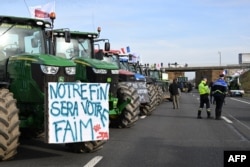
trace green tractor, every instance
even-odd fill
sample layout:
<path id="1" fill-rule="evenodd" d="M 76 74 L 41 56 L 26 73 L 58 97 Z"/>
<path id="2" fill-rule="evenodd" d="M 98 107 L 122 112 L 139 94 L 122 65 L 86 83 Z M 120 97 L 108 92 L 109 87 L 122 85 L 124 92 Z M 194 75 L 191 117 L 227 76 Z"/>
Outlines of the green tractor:
<path id="1" fill-rule="evenodd" d="M 192 84 L 188 81 L 188 77 L 182 76 L 178 76 L 177 79 L 177 83 L 181 92 L 191 92 L 192 90 Z"/>
<path id="2" fill-rule="evenodd" d="M 19 137 L 22 135 L 30 135 L 27 137 L 35 137 L 41 134 L 45 131 L 47 124 L 46 119 L 48 114 L 44 104 L 49 100 L 47 98 L 48 82 L 70 82 L 75 81 L 74 73 L 75 65 L 74 63 L 65 59 L 46 54 L 45 28 L 51 27 L 50 23 L 45 21 L 34 19 L 9 16 L 0 16 L 0 82 L 1 86 L 0 93 L 0 161 L 11 159 L 16 155 L 19 144 Z"/>
<path id="3" fill-rule="evenodd" d="M 123 83 L 119 83 L 119 73 L 117 65 L 109 62 L 103 61 L 103 50 L 100 50 L 97 52 L 94 51 L 95 39 L 99 38 L 100 29 L 98 29 L 98 33 L 86 32 L 73 31 L 69 31 L 65 29 L 61 29 L 59 30 L 55 30 L 48 32 L 49 36 L 53 36 L 53 40 L 50 41 L 54 47 L 49 47 L 52 49 L 50 53 L 53 53 L 54 55 L 63 57 L 68 59 L 72 59 L 76 65 L 76 80 L 81 82 L 98 83 L 110 83 L 109 98 L 109 111 L 110 127 L 114 127 L 125 128 L 133 126 L 138 119 L 139 109 L 139 97 L 134 88 Z M 110 45 L 108 41 L 105 45 L 105 50 L 110 50 Z"/>
<path id="4" fill-rule="evenodd" d="M 155 63 L 153 67 L 149 67 L 149 64 L 145 64 L 144 69 L 144 71 L 145 75 L 149 77 L 155 85 L 155 87 L 157 94 L 157 105 L 161 104 L 164 100 L 171 100 L 170 94 L 168 89 L 169 85 L 169 82 L 167 73 L 164 71 L 163 64 L 161 64 L 161 68 L 159 69 L 156 68 L 156 64 Z"/>
<path id="5" fill-rule="evenodd" d="M 119 68 L 119 83 L 127 85 L 128 87 L 132 87 L 131 86 L 136 90 L 139 97 L 140 107 L 140 114 L 141 118 L 145 117 L 146 115 L 150 115 L 152 112 L 153 108 L 150 102 L 150 98 L 147 87 L 145 77 L 139 74 L 134 73 L 134 72 L 129 69 L 128 60 L 128 59 L 125 55 L 121 55 L 119 50 L 108 50 L 110 51 L 105 51 L 104 58 L 105 61 L 110 62 L 117 65 Z M 104 40 L 106 39 L 102 39 L 100 40 Z"/>

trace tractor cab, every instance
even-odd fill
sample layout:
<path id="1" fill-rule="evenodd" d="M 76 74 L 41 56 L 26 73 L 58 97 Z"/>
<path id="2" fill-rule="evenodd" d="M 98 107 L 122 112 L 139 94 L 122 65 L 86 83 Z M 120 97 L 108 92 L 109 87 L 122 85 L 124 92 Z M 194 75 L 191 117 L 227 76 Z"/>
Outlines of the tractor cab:
<path id="1" fill-rule="evenodd" d="M 97 33 L 89 32 L 71 31 L 63 29 L 58 30 L 48 31 L 49 41 L 51 48 L 50 52 L 55 55 L 59 56 L 63 55 L 66 59 L 70 59 L 75 63 L 76 69 L 75 79 L 80 82 L 99 83 L 109 83 L 110 86 L 109 91 L 109 114 L 110 126 L 115 127 L 129 127 L 133 125 L 138 119 L 138 114 L 139 106 L 137 102 L 139 97 L 133 94 L 133 97 L 131 94 L 127 95 L 123 93 L 125 89 L 131 89 L 123 85 L 119 84 L 119 75 L 118 66 L 112 62 L 104 61 L 105 54 L 110 48 L 109 42 L 105 42 L 104 46 L 105 50 L 99 49 L 94 49 L 95 43 L 99 36 L 100 30 L 99 28 Z M 69 40 L 66 40 L 66 36 L 70 36 Z"/>
<path id="2" fill-rule="evenodd" d="M 0 120 L 7 123 L 2 124 L 0 136 L 0 147 L 5 149 L 0 149 L 0 161 L 10 159 L 16 155 L 19 142 L 19 136 L 21 135 L 25 137 L 36 137 L 43 132 L 48 133 L 48 115 L 48 110 L 47 106 L 48 102 L 48 82 L 63 82 L 74 81 L 74 72 L 75 67 L 74 63 L 64 59 L 47 54 L 45 31 L 46 28 L 51 28 L 52 26 L 50 22 L 37 19 L 9 16 L 0 16 L 0 83 L 1 87 L 0 92 L 2 102 L 7 104 L 1 104 L 4 111 L 0 116 Z M 46 142 L 49 138 L 45 138 Z"/>

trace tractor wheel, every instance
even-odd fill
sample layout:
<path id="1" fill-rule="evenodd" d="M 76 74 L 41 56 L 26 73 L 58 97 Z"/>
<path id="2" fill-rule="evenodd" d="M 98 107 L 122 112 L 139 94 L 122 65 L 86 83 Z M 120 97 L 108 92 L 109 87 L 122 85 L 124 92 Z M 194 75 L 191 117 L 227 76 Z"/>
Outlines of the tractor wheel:
<path id="1" fill-rule="evenodd" d="M 131 99 L 131 101 L 123 110 L 120 116 L 119 117 L 118 127 L 121 128 L 127 128 L 133 126 L 138 119 L 139 119 L 140 109 L 140 105 L 139 96 L 136 89 L 134 89 L 132 85 L 128 85 L 125 83 L 119 83 L 118 86 L 118 90 L 117 94 L 118 100 L 118 106 L 122 103 L 128 99 Z"/>
<path id="2" fill-rule="evenodd" d="M 148 115 L 149 111 L 150 112 L 149 110 L 150 106 L 149 108 L 147 103 L 140 106 L 140 116 L 144 116 Z"/>
<path id="3" fill-rule="evenodd" d="M 96 141 L 92 141 L 84 142 L 72 143 L 68 143 L 65 145 L 68 151 L 69 150 L 70 152 L 79 153 L 90 153 L 95 152 L 103 148 L 103 145 L 107 142 L 104 140 L 100 140 Z"/>
<path id="4" fill-rule="evenodd" d="M 20 134 L 19 127 L 19 118 L 18 113 L 19 111 L 16 106 L 16 101 L 13 97 L 13 96 L 12 92 L 11 94 L 8 89 L 1 89 L 0 92 L 0 161 L 8 160 L 14 158 L 14 157 L 17 153 L 17 149 L 19 145 L 19 138 Z"/>
<path id="5" fill-rule="evenodd" d="M 157 93 L 157 97 L 156 100 L 157 98 L 156 103 L 157 106 L 161 104 L 163 100 L 163 91 L 161 87 L 157 85 L 156 88 Z"/>
<path id="6" fill-rule="evenodd" d="M 146 110 L 148 111 L 147 114 L 148 116 L 152 114 L 152 113 L 155 109 L 156 108 L 157 96 L 157 92 L 154 85 L 152 84 L 147 84 L 148 91 L 150 100 L 150 103 L 145 106 Z"/>

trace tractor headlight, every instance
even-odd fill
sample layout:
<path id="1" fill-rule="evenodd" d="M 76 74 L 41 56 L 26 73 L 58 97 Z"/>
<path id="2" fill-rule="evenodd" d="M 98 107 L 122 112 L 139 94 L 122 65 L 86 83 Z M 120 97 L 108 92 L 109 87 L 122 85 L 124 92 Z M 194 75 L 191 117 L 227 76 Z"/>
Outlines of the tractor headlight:
<path id="1" fill-rule="evenodd" d="M 98 69 L 92 68 L 94 72 L 94 73 L 99 74 L 107 74 L 107 70 L 103 69 Z"/>
<path id="2" fill-rule="evenodd" d="M 66 67 L 65 70 L 66 74 L 71 75 L 75 75 L 76 71 L 76 68 L 74 67 Z"/>
<path id="3" fill-rule="evenodd" d="M 119 70 L 111 70 L 111 73 L 114 74 L 119 74 Z"/>
<path id="4" fill-rule="evenodd" d="M 59 68 L 59 67 L 52 66 L 48 66 L 42 65 L 40 66 L 42 71 L 44 72 L 42 73 L 49 74 L 56 74 L 58 72 Z"/>
<path id="5" fill-rule="evenodd" d="M 45 24 L 41 21 L 37 21 L 36 24 L 38 25 L 42 25 Z"/>

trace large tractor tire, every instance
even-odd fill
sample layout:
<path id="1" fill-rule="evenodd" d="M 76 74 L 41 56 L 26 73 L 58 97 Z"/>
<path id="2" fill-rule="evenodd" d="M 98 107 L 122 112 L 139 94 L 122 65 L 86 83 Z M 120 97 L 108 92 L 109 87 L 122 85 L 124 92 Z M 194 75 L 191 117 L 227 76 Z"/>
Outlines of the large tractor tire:
<path id="1" fill-rule="evenodd" d="M 13 96 L 12 92 L 11 94 L 8 89 L 0 89 L 0 161 L 8 160 L 14 158 L 14 157 L 17 153 L 17 149 L 19 145 L 19 138 L 20 134 L 19 127 L 19 118 L 18 113 L 19 111 L 16 106 L 16 101 L 13 97 Z"/>
<path id="2" fill-rule="evenodd" d="M 151 84 L 147 84 L 148 91 L 150 99 L 150 103 L 145 106 L 146 110 L 147 110 L 147 114 L 148 116 L 152 114 L 152 112 L 156 109 L 157 97 L 157 92 L 155 86 L 156 85 Z"/>
<path id="3" fill-rule="evenodd" d="M 157 98 L 156 103 L 157 106 L 161 104 L 163 101 L 163 91 L 161 86 L 157 85 L 156 88 L 157 93 L 157 97 L 156 100 Z"/>
<path id="4" fill-rule="evenodd" d="M 99 140 L 97 141 L 93 141 L 83 142 L 73 143 L 69 143 L 65 145 L 67 149 L 71 152 L 78 153 L 90 153 L 95 152 L 103 148 L 103 145 L 107 142 L 104 140 Z"/>
<path id="5" fill-rule="evenodd" d="M 134 125 L 137 120 L 139 119 L 140 109 L 140 105 L 139 96 L 137 92 L 132 86 L 133 85 L 128 85 L 124 82 L 125 83 L 119 83 L 118 86 L 118 90 L 117 94 L 118 100 L 118 106 L 122 103 L 128 99 L 130 99 L 131 100 L 129 104 L 124 108 L 121 114 L 118 119 L 117 126 L 120 128 L 128 128 Z"/>

